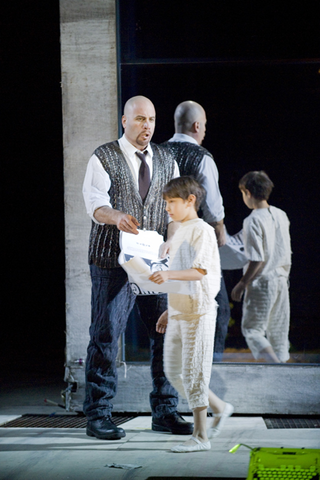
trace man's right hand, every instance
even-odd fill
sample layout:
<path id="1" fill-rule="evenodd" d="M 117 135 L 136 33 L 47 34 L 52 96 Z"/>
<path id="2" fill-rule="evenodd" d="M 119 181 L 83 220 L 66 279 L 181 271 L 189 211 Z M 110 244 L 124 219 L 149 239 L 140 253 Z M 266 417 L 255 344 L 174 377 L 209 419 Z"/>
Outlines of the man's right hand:
<path id="1" fill-rule="evenodd" d="M 119 213 L 116 225 L 119 230 L 124 232 L 131 233 L 136 235 L 139 233 L 137 229 L 138 226 L 140 225 L 137 219 L 131 215 L 120 212 Z"/>
<path id="2" fill-rule="evenodd" d="M 94 216 L 97 221 L 106 224 L 112 225 L 116 225 L 119 230 L 137 235 L 139 233 L 137 228 L 140 224 L 136 218 L 130 215 L 112 208 L 108 206 L 101 206 L 94 212 Z"/>

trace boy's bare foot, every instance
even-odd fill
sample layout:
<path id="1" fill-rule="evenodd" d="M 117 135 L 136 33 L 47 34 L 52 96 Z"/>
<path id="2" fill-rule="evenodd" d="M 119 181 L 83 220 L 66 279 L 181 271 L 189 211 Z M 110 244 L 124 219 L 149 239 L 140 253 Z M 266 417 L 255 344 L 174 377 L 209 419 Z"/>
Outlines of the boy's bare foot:
<path id="1" fill-rule="evenodd" d="M 230 403 L 226 403 L 225 406 L 224 410 L 221 414 L 216 414 L 211 427 L 208 431 L 208 437 L 211 438 L 218 436 L 221 432 L 227 418 L 231 416 L 232 415 L 234 411 L 234 407 Z"/>

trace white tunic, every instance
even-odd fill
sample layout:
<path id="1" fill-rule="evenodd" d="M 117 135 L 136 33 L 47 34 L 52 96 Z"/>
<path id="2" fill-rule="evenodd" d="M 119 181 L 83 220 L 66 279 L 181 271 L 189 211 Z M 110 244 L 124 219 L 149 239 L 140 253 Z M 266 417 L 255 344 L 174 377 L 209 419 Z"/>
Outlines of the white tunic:
<path id="1" fill-rule="evenodd" d="M 256 209 L 244 220 L 243 227 L 243 235 L 245 251 L 248 260 L 253 261 L 260 261 L 264 262 L 261 270 L 258 275 L 269 276 L 284 276 L 288 277 L 290 271 L 291 261 L 291 247 L 289 229 L 289 221 L 285 212 L 278 208 L 271 206 L 268 208 Z"/>
<path id="2" fill-rule="evenodd" d="M 182 223 L 174 236 L 170 249 L 170 270 L 183 270 L 193 268 L 200 268 L 207 272 L 200 281 L 194 281 L 195 292 L 193 295 L 169 294 L 169 318 L 164 347 L 164 367 L 166 375 L 172 385 L 176 388 L 180 395 L 187 398 L 190 409 L 208 405 L 208 393 L 211 373 L 216 315 L 216 303 L 215 298 L 220 288 L 220 262 L 216 237 L 213 228 L 199 218 Z"/>
<path id="3" fill-rule="evenodd" d="M 169 266 L 170 270 L 183 270 L 193 268 L 199 268 L 204 270 L 208 273 L 199 281 L 193 282 L 193 287 L 195 291 L 194 295 L 169 294 L 169 316 L 173 318 L 185 318 L 186 315 L 197 316 L 205 314 L 211 310 L 212 306 L 216 305 L 215 298 L 220 289 L 220 279 L 221 275 L 220 266 L 220 260 L 215 233 L 213 228 L 201 219 L 198 218 L 182 223 L 175 234 L 170 247 L 170 262 Z"/>
<path id="4" fill-rule="evenodd" d="M 282 363 L 289 359 L 289 343 L 288 339 L 290 311 L 287 279 L 290 271 L 291 263 L 291 249 L 289 229 L 289 221 L 285 212 L 271 205 L 269 208 L 255 209 L 244 221 L 243 230 L 245 251 L 249 261 L 263 261 L 262 269 L 246 289 L 243 305 L 242 332 L 254 357 L 258 360 L 260 352 L 270 345 Z"/>

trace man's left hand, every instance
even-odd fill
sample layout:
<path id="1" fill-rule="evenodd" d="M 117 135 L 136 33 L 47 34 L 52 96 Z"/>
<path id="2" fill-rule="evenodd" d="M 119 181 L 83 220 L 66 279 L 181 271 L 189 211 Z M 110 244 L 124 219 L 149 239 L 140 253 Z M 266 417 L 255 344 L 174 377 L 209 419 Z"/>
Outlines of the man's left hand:
<path id="1" fill-rule="evenodd" d="M 169 253 L 172 238 L 180 226 L 181 224 L 178 222 L 171 221 L 168 225 L 167 237 L 167 241 L 162 244 L 159 249 L 159 254 L 160 258 L 165 258 Z"/>
<path id="2" fill-rule="evenodd" d="M 221 223 L 217 222 L 217 223 L 214 227 L 217 239 L 218 247 L 221 247 L 226 244 L 226 237 L 225 230 L 223 222 Z"/>
<path id="3" fill-rule="evenodd" d="M 166 242 L 162 243 L 159 249 L 159 257 L 161 258 L 165 258 L 169 253 L 171 242 L 171 240 L 167 240 Z"/>

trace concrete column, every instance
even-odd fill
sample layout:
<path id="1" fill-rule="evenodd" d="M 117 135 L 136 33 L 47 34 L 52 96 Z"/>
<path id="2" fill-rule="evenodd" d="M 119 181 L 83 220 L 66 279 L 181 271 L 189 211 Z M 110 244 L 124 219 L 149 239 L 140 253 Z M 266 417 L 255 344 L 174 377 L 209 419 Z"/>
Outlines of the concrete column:
<path id="1" fill-rule="evenodd" d="M 77 391 L 70 396 L 67 392 L 67 408 L 73 410 L 75 405 L 80 408 L 82 403 L 84 375 L 83 367 L 76 362 L 80 359 L 84 359 L 89 338 L 88 331 L 90 323 L 90 280 L 87 260 L 88 240 L 90 228 L 90 220 L 86 213 L 81 190 L 87 162 L 96 147 L 118 137 L 117 112 L 116 31 L 115 0 L 60 0 L 63 121 L 65 204 L 66 272 L 66 380 L 72 383 L 77 382 Z"/>

